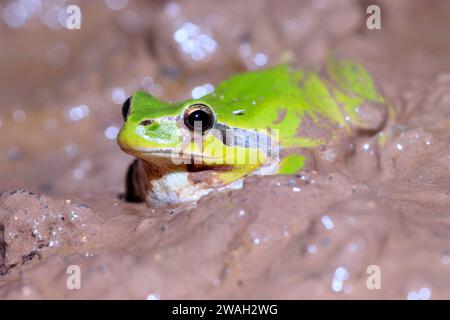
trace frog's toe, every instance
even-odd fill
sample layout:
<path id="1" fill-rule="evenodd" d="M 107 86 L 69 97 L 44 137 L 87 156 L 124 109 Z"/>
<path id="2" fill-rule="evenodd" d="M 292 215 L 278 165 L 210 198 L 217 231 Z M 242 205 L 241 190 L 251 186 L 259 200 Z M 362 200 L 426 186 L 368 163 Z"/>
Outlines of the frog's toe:
<path id="1" fill-rule="evenodd" d="M 343 165 L 348 162 L 349 158 L 354 154 L 354 148 L 353 137 L 346 135 L 341 135 L 334 140 L 327 144 L 315 149 L 313 152 L 313 162 L 315 170 L 324 172 L 328 172 L 336 170 Z"/>
<path id="2" fill-rule="evenodd" d="M 359 131 L 363 133 L 372 135 L 382 130 L 385 125 L 387 121 L 388 114 L 387 109 L 385 105 L 377 102 L 369 101 L 364 102 L 356 109 L 357 113 L 357 118 L 356 125 Z"/>

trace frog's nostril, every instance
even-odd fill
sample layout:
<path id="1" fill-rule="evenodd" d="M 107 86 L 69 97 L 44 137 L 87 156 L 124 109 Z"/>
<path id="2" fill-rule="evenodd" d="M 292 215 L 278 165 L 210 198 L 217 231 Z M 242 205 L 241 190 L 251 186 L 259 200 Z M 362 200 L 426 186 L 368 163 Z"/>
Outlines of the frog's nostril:
<path id="1" fill-rule="evenodd" d="M 148 126 L 154 123 L 154 121 L 152 120 L 142 120 L 144 121 L 140 122 L 140 125 L 144 126 Z"/>

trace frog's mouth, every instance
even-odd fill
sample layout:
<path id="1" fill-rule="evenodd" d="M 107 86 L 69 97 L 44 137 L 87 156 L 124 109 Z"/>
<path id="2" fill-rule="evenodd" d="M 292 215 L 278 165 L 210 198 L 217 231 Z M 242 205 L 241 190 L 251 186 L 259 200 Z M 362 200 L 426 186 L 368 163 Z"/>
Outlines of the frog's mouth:
<path id="1" fill-rule="evenodd" d="M 145 148 L 139 147 L 141 148 L 126 149 L 122 149 L 127 153 L 136 157 L 156 168 L 167 168 L 172 167 L 172 169 L 177 168 L 176 170 L 184 171 L 192 173 L 228 171 L 232 170 L 234 166 L 227 164 L 220 164 L 224 160 L 218 157 L 214 157 L 193 153 L 187 153 L 181 154 L 178 152 L 171 149 L 161 149 Z M 210 163 L 205 163 L 205 161 Z"/>

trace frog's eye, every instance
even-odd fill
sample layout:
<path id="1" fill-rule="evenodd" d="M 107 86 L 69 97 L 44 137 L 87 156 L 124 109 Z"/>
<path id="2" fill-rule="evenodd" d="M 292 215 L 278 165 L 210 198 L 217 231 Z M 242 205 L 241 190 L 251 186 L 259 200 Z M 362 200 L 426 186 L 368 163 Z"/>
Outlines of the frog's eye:
<path id="1" fill-rule="evenodd" d="M 215 120 L 215 116 L 213 110 L 209 106 L 202 104 L 193 104 L 185 111 L 184 116 L 184 124 L 191 130 L 197 129 L 197 126 L 201 127 L 202 133 L 210 129 L 214 126 Z"/>
<path id="2" fill-rule="evenodd" d="M 123 103 L 122 110 L 123 119 L 126 120 L 127 120 L 128 114 L 129 116 L 131 101 L 131 97 L 130 97 Z"/>

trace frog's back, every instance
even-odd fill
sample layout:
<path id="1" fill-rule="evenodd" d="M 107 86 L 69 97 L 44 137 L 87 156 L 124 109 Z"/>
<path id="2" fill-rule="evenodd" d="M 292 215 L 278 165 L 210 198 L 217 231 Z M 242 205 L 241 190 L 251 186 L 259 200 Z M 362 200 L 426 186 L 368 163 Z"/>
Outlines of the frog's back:
<path id="1" fill-rule="evenodd" d="M 364 67 L 348 59 L 342 59 L 330 58 L 322 72 L 306 71 L 294 69 L 287 65 L 280 65 L 267 69 L 244 73 L 236 75 L 218 85 L 214 93 L 207 96 L 203 99 L 216 108 L 219 119 L 223 119 L 232 126 L 251 129 L 267 128 L 280 129 L 280 141 L 285 145 L 296 145 L 300 146 L 315 145 L 306 137 L 295 137 L 298 133 L 303 122 L 307 118 L 318 125 L 325 123 L 330 123 L 340 127 L 346 127 L 358 121 L 357 107 L 365 102 L 385 103 L 382 96 L 376 89 L 373 79 Z"/>

